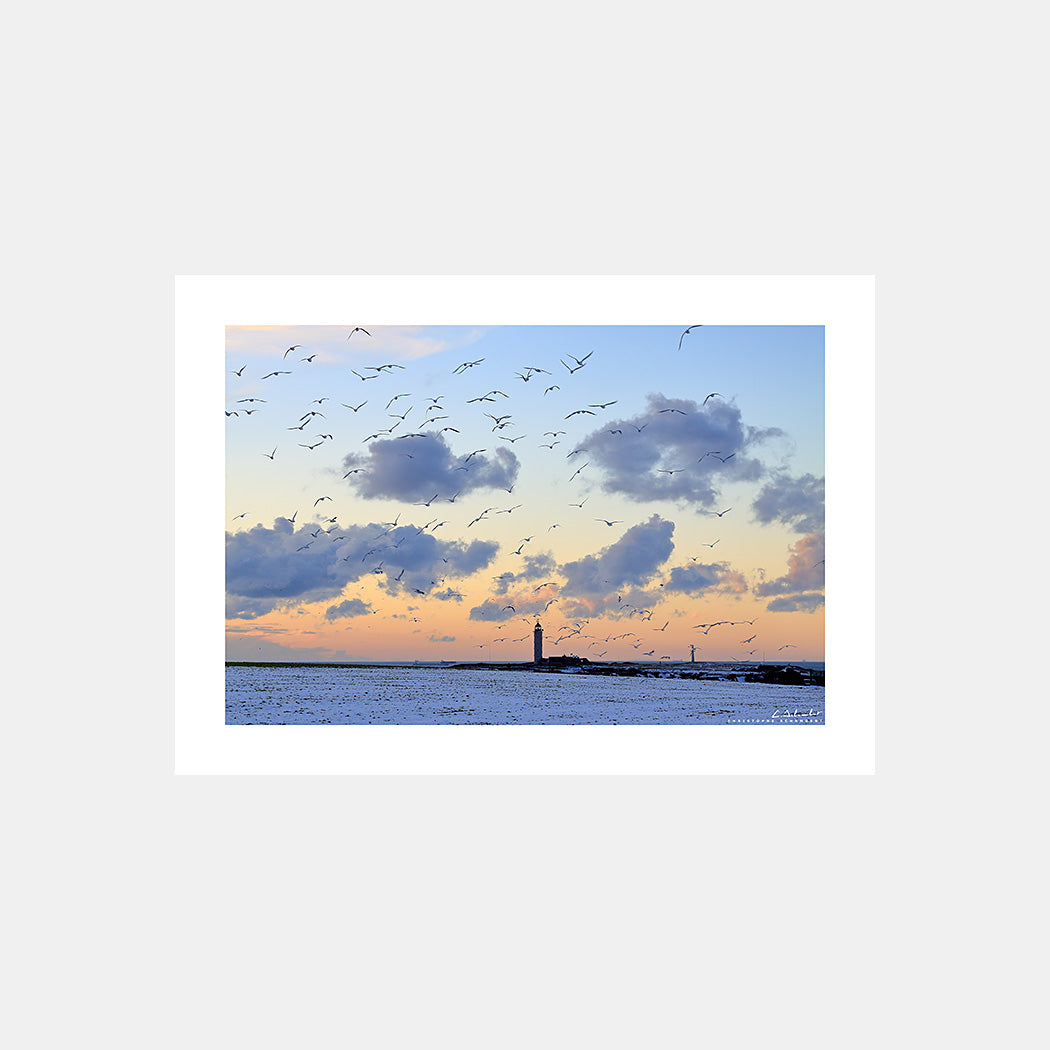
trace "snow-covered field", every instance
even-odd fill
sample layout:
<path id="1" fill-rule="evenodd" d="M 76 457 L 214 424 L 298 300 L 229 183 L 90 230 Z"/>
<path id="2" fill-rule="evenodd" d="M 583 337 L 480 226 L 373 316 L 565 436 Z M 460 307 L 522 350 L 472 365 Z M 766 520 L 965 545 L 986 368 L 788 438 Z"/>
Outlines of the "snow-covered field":
<path id="1" fill-rule="evenodd" d="M 591 674 L 416 666 L 325 667 L 293 666 L 230 666 L 226 668 L 226 724 L 687 724 L 824 724 L 824 687 L 665 678 L 619 677 Z"/>

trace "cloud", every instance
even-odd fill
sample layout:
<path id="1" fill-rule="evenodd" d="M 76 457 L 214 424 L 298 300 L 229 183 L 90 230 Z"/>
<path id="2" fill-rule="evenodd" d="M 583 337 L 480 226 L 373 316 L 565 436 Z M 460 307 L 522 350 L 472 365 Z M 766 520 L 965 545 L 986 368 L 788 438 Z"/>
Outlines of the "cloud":
<path id="1" fill-rule="evenodd" d="M 365 453 L 348 453 L 343 460 L 343 472 L 357 470 L 345 479 L 359 496 L 368 499 L 389 499 L 424 502 L 434 500 L 436 509 L 441 502 L 462 493 L 489 488 L 509 489 L 517 479 L 520 464 L 514 453 L 506 447 L 487 450 L 472 451 L 456 456 L 441 433 L 417 433 L 399 437 L 373 440 Z"/>
<path id="2" fill-rule="evenodd" d="M 509 620 L 524 614 L 514 603 L 500 599 L 490 598 L 480 605 L 472 608 L 469 614 L 469 620 L 488 622 L 501 622 Z"/>
<path id="3" fill-rule="evenodd" d="M 271 530 L 259 524 L 250 530 L 226 535 L 226 573 L 227 595 L 236 597 L 246 609 L 260 615 L 265 601 L 273 608 L 290 600 L 307 601 L 336 597 L 352 575 L 349 570 L 340 570 L 331 539 L 316 525 L 305 525 L 295 530 L 288 519 L 277 518 Z M 257 601 L 244 603 L 244 598 Z"/>
<path id="4" fill-rule="evenodd" d="M 225 607 L 225 615 L 227 620 L 252 620 L 267 615 L 275 609 L 292 602 L 283 602 L 270 599 L 253 599 L 238 595 L 227 595 Z M 233 630 L 228 625 L 227 631 Z"/>
<path id="5" fill-rule="evenodd" d="M 752 512 L 759 522 L 765 524 L 776 522 L 787 524 L 799 532 L 811 533 L 824 530 L 825 484 L 824 479 L 808 474 L 795 478 L 781 472 L 764 485 L 752 504 Z"/>
<path id="6" fill-rule="evenodd" d="M 637 502 L 658 499 L 685 500 L 708 508 L 716 501 L 722 483 L 757 480 L 767 472 L 761 461 L 747 453 L 766 440 L 785 436 L 778 428 L 756 428 L 744 424 L 738 406 L 717 398 L 704 405 L 684 399 L 668 398 L 661 394 L 648 394 L 646 412 L 628 419 L 611 418 L 580 441 L 577 447 L 586 448 L 589 462 L 602 475 L 601 486 L 605 492 L 620 493 Z"/>
<path id="7" fill-rule="evenodd" d="M 560 572 L 567 579 L 561 590 L 566 594 L 575 597 L 604 597 L 614 590 L 629 584 L 644 585 L 672 553 L 674 546 L 671 538 L 675 527 L 674 523 L 654 514 L 647 521 L 629 528 L 616 542 L 604 548 L 596 555 L 588 555 L 581 559 L 561 565 Z"/>
<path id="8" fill-rule="evenodd" d="M 277 518 L 272 529 L 259 525 L 249 530 L 226 535 L 226 579 L 228 614 L 235 618 L 255 618 L 276 608 L 338 598 L 347 584 L 370 575 L 380 576 L 393 593 L 413 593 L 416 588 L 426 592 L 446 575 L 468 576 L 491 563 L 499 548 L 495 541 L 476 540 L 470 543 L 439 540 L 423 526 L 380 524 L 351 525 L 326 534 L 318 524 L 303 525 L 295 529 L 287 518 Z"/>
<path id="9" fill-rule="evenodd" d="M 499 545 L 496 541 L 476 540 L 467 543 L 460 541 L 441 541 L 424 527 L 414 526 L 399 526 L 388 534 L 388 543 L 381 546 L 373 557 L 383 558 L 383 579 L 380 585 L 391 594 L 413 594 L 421 590 L 426 596 L 457 600 L 463 596 L 449 589 L 440 593 L 432 589 L 443 584 L 448 575 L 459 577 L 469 576 L 489 565 L 499 552 Z"/>
<path id="10" fill-rule="evenodd" d="M 613 616 L 633 615 L 656 604 L 659 599 L 659 593 L 626 589 L 644 586 L 673 552 L 674 523 L 654 514 L 649 520 L 631 527 L 615 542 L 596 553 L 559 566 L 548 552 L 525 557 L 521 573 L 505 572 L 495 579 L 494 596 L 469 611 L 471 620 L 506 621 L 518 616 L 539 617 L 551 609 L 557 614 L 570 617 L 591 616 L 603 611 Z M 551 586 L 531 585 L 534 580 L 542 580 Z M 550 577 L 564 577 L 563 584 Z"/>
<path id="11" fill-rule="evenodd" d="M 339 605 L 330 606 L 325 613 L 326 619 L 331 620 L 339 618 L 352 617 L 366 615 L 372 612 L 371 606 L 357 598 L 342 601 Z"/>
<path id="12" fill-rule="evenodd" d="M 492 621 L 504 621 L 519 617 L 535 618 L 547 611 L 548 607 L 559 601 L 559 589 L 556 581 L 550 580 L 535 586 L 529 583 L 512 591 L 509 587 L 526 578 L 524 574 L 516 578 L 513 573 L 505 573 L 496 578 L 496 595 L 470 610 L 470 618 L 475 620 Z M 539 560 L 545 560 L 550 556 L 541 556 Z"/>
<path id="13" fill-rule="evenodd" d="M 590 595 L 575 599 L 567 599 L 564 605 L 558 605 L 561 614 L 570 619 L 581 617 L 591 618 L 600 616 L 612 619 L 629 619 L 636 616 L 643 617 L 660 601 L 662 594 L 659 590 L 636 589 L 632 587 L 615 593 L 611 592 L 603 596 Z"/>
<path id="14" fill-rule="evenodd" d="M 439 643 L 448 643 L 453 642 L 457 639 L 453 636 L 437 636 L 431 635 L 428 639 L 429 641 Z"/>
<path id="15" fill-rule="evenodd" d="M 796 611 L 807 612 L 813 612 L 818 608 L 823 605 L 825 600 L 822 593 L 810 592 L 775 599 L 767 604 L 767 610 L 771 612 L 792 612 Z"/>
<path id="16" fill-rule="evenodd" d="M 725 562 L 707 565 L 698 563 L 673 567 L 664 586 L 664 592 L 675 592 L 696 595 L 708 590 L 717 589 L 729 574 L 728 566 Z"/>
<path id="17" fill-rule="evenodd" d="M 823 603 L 824 574 L 825 540 L 823 532 L 816 532 L 801 538 L 789 548 L 788 571 L 783 576 L 760 583 L 754 589 L 755 596 L 762 597 L 782 595 L 789 597 L 776 598 L 766 606 L 771 611 L 812 611 Z"/>
<path id="18" fill-rule="evenodd" d="M 506 594 L 515 583 L 549 578 L 560 571 L 556 562 L 550 552 L 546 552 L 533 555 L 524 555 L 522 569 L 517 573 L 505 572 L 496 578 L 496 594 Z"/>

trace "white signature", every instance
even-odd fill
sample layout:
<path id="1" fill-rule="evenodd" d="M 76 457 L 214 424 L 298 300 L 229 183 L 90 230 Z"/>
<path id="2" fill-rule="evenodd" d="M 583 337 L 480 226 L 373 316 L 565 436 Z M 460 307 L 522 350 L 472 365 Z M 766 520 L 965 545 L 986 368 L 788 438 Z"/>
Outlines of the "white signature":
<path id="1" fill-rule="evenodd" d="M 782 717 L 814 717 L 818 714 L 811 707 L 808 712 L 800 712 L 797 708 L 793 711 L 786 710 L 782 711 L 775 709 L 771 717 L 773 718 Z"/>

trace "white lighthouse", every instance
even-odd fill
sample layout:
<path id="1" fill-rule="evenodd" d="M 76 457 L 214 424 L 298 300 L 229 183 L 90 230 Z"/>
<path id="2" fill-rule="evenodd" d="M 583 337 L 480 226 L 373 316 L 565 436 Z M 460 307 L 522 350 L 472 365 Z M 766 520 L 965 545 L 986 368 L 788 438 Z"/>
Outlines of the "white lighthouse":
<path id="1" fill-rule="evenodd" d="M 534 629 L 534 663 L 539 664 L 543 662 L 542 647 L 543 649 L 543 632 L 541 624 L 537 622 Z"/>

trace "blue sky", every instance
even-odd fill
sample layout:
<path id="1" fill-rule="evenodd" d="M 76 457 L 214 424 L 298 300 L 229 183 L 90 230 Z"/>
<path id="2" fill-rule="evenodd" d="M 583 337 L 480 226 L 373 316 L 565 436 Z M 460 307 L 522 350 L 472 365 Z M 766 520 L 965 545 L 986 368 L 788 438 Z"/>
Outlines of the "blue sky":
<path id="1" fill-rule="evenodd" d="M 773 654 L 823 659 L 824 328 L 817 326 L 645 326 L 374 326 L 363 322 L 344 325 L 230 327 L 226 337 L 226 507 L 229 657 L 468 659 L 494 647 L 509 659 L 524 658 L 502 640 L 522 635 L 512 628 L 542 612 L 551 639 L 566 634 L 584 655 L 629 658 L 649 652 L 680 660 L 697 643 L 706 659 Z M 714 621 L 737 624 L 766 615 L 760 640 L 739 648 L 755 631 L 696 627 Z M 627 640 L 606 642 L 626 625 Z"/>

